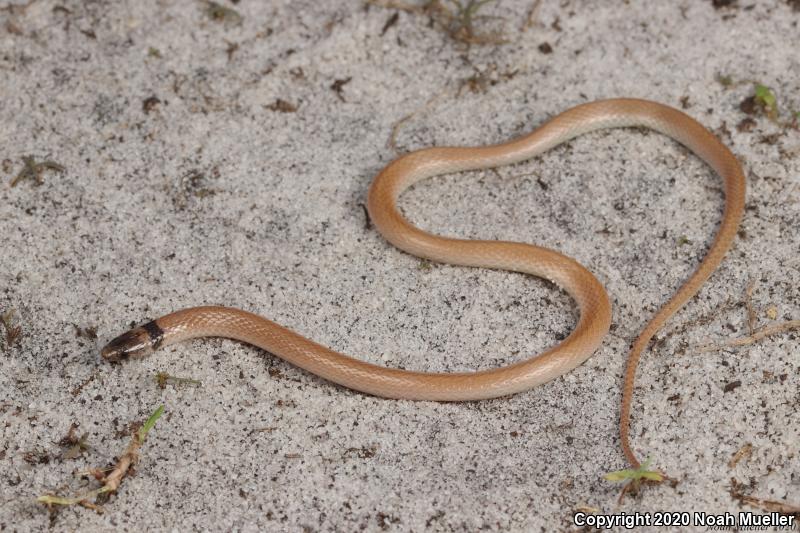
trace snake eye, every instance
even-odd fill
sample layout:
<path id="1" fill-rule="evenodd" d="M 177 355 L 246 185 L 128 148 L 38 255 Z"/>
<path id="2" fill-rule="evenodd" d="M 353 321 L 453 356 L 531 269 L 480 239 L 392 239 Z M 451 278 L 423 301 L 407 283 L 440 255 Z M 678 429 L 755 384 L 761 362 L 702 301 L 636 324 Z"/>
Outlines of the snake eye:
<path id="1" fill-rule="evenodd" d="M 153 349 L 151 337 L 143 327 L 137 327 L 113 339 L 102 349 L 101 354 L 104 359 L 112 362 L 116 362 L 131 358 L 143 357 L 152 353 Z"/>

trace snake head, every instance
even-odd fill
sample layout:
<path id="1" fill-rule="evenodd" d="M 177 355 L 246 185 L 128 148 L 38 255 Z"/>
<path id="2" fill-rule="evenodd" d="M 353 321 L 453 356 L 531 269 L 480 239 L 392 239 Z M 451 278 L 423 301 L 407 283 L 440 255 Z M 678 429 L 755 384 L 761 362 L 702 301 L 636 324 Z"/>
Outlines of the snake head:
<path id="1" fill-rule="evenodd" d="M 140 327 L 134 328 L 110 341 L 101 351 L 102 357 L 108 361 L 113 362 L 117 362 L 132 358 L 140 358 L 149 355 L 161 344 L 164 335 L 163 331 L 154 320 Z"/>

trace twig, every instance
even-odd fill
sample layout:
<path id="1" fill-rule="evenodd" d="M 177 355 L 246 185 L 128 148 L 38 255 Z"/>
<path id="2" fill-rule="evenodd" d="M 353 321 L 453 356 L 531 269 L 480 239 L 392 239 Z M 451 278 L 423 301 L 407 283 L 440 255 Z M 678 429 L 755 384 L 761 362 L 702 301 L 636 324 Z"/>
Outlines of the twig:
<path id="1" fill-rule="evenodd" d="M 745 292 L 745 304 L 747 312 L 748 320 L 748 324 L 749 334 L 752 335 L 755 333 L 755 327 L 757 319 L 755 311 L 752 302 L 752 296 L 756 282 L 753 279 L 747 286 Z"/>
<path id="2" fill-rule="evenodd" d="M 407 12 L 417 12 L 424 11 L 425 6 L 420 6 L 396 0 L 367 0 L 366 4 L 389 9 L 398 9 Z"/>
<path id="3" fill-rule="evenodd" d="M 724 348 L 748 345 L 752 344 L 764 338 L 795 329 L 800 328 L 800 320 L 792 320 L 763 327 L 752 334 L 744 337 L 735 338 L 721 344 L 706 345 L 698 347 L 694 350 L 698 353 L 703 353 L 720 350 Z"/>
<path id="4" fill-rule="evenodd" d="M 533 4 L 528 13 L 526 20 L 521 29 L 523 32 L 527 30 L 533 26 L 536 22 L 537 16 L 543 0 L 534 0 Z"/>
<path id="5" fill-rule="evenodd" d="M 800 518 L 800 506 L 781 501 L 763 499 L 743 494 L 741 490 L 742 485 L 734 478 L 731 478 L 731 484 L 730 493 L 733 498 L 738 500 L 743 503 L 762 510 L 770 512 L 775 512 L 788 515 L 793 515 Z"/>
<path id="6" fill-rule="evenodd" d="M 21 326 L 16 326 L 12 324 L 12 320 L 14 313 L 14 309 L 10 309 L 0 315 L 0 322 L 3 326 L 5 330 L 5 348 L 10 350 L 12 346 L 19 338 L 22 330 Z"/>
<path id="7" fill-rule="evenodd" d="M 41 175 L 45 169 L 51 169 L 62 173 L 66 171 L 65 167 L 54 161 L 48 160 L 42 161 L 37 163 L 33 157 L 29 156 L 22 156 L 24 167 L 10 183 L 10 187 L 14 187 L 21 179 L 33 179 L 38 186 L 43 183 Z"/>
<path id="8" fill-rule="evenodd" d="M 753 447 L 751 443 L 747 443 L 743 446 L 733 455 L 728 464 L 728 468 L 733 468 L 744 458 L 748 458 L 752 455 Z"/>

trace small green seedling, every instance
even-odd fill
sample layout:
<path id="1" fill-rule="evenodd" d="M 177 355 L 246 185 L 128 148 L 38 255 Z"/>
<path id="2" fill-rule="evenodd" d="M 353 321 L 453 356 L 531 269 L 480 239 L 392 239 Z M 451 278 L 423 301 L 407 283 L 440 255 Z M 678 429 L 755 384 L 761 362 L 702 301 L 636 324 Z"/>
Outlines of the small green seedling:
<path id="1" fill-rule="evenodd" d="M 144 442 L 146 438 L 148 433 L 154 426 L 157 421 L 163 414 L 164 410 L 164 406 L 160 405 L 146 421 L 143 426 L 139 429 L 138 434 L 138 439 L 140 444 Z"/>
<path id="2" fill-rule="evenodd" d="M 83 502 L 99 494 L 99 489 L 79 496 L 68 498 L 49 494 L 37 497 L 37 502 L 51 505 L 62 505 L 66 506 L 78 504 Z"/>
<path id="3" fill-rule="evenodd" d="M 770 120 L 777 120 L 778 114 L 777 101 L 773 92 L 767 87 L 757 83 L 754 93 L 754 99 L 764 111 Z"/>
<path id="4" fill-rule="evenodd" d="M 182 384 L 189 385 L 198 386 L 202 386 L 202 382 L 198 380 L 193 379 L 173 376 L 165 372 L 159 372 L 155 375 L 154 379 L 157 384 L 159 388 L 164 389 L 168 383 Z"/>
<path id="5" fill-rule="evenodd" d="M 657 471 L 648 470 L 651 461 L 648 457 L 637 469 L 625 469 L 608 473 L 604 475 L 604 479 L 613 482 L 623 482 L 627 481 L 632 482 L 636 482 L 644 480 L 660 482 L 664 480 L 664 475 Z"/>
<path id="6" fill-rule="evenodd" d="M 612 482 L 625 482 L 618 498 L 618 502 L 621 502 L 625 495 L 631 491 L 636 491 L 642 482 L 649 482 L 660 483 L 667 477 L 657 471 L 648 470 L 650 460 L 648 457 L 638 468 L 632 469 L 626 469 L 608 473 L 603 478 Z"/>
<path id="7" fill-rule="evenodd" d="M 89 501 L 89 499 L 115 492 L 119 487 L 124 477 L 139 458 L 138 450 L 144 442 L 149 432 L 164 412 L 164 408 L 162 404 L 153 412 L 134 436 L 123 455 L 119 459 L 118 463 L 108 475 L 104 475 L 104 471 L 96 470 L 96 477 L 105 484 L 99 488 L 75 497 L 63 497 L 52 494 L 46 494 L 38 497 L 36 501 L 48 505 L 79 505 L 102 512 L 102 507 Z"/>

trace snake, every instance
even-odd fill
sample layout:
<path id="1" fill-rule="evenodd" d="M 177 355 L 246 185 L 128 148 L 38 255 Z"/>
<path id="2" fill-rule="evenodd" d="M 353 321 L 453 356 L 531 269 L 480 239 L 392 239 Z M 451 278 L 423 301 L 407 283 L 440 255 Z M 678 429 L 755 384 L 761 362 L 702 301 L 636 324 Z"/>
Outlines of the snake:
<path id="1" fill-rule="evenodd" d="M 685 113 L 667 105 L 641 99 L 619 98 L 580 104 L 553 117 L 532 132 L 500 144 L 472 147 L 430 147 L 407 153 L 387 164 L 374 178 L 368 190 L 366 206 L 370 220 L 387 241 L 403 251 L 434 262 L 518 272 L 549 280 L 571 296 L 581 313 L 572 332 L 558 344 L 518 362 L 481 371 L 442 373 L 420 372 L 377 365 L 332 350 L 266 318 L 241 309 L 219 306 L 201 306 L 178 310 L 134 328 L 110 341 L 100 352 L 103 359 L 114 362 L 146 356 L 157 349 L 189 339 L 204 337 L 224 337 L 253 345 L 326 380 L 366 394 L 393 399 L 441 401 L 469 401 L 503 397 L 524 391 L 549 381 L 579 366 L 597 350 L 611 326 L 612 308 L 606 289 L 589 270 L 570 257 L 548 248 L 517 242 L 460 239 L 434 235 L 413 225 L 401 213 L 396 202 L 405 190 L 422 180 L 444 174 L 491 168 L 525 161 L 585 133 L 603 129 L 639 127 L 654 130 L 682 144 L 712 168 L 724 183 L 724 207 L 721 220 L 706 254 L 691 275 L 649 320 L 630 347 L 622 387 L 619 433 L 623 454 L 634 467 L 641 465 L 631 447 L 629 431 L 636 370 L 643 351 L 664 323 L 684 305 L 718 267 L 735 239 L 745 206 L 745 177 L 737 158 L 714 134 Z"/>

